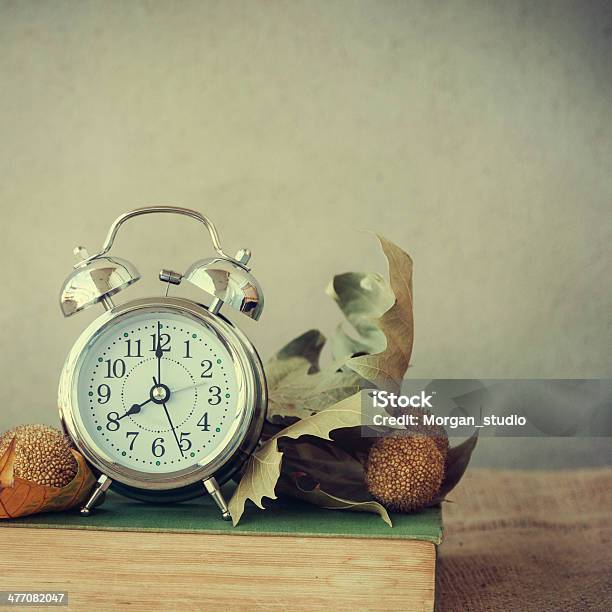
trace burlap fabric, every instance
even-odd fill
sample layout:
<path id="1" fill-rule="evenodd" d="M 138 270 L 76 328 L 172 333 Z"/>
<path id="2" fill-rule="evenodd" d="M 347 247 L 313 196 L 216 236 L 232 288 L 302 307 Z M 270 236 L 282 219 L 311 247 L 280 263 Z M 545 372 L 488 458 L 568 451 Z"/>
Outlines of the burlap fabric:
<path id="1" fill-rule="evenodd" d="M 436 608 L 439 612 L 498 611 L 598 610 L 612 612 L 612 468 L 569 471 L 520 471 L 468 470 L 463 480 L 451 495 L 455 504 L 444 504 L 445 540 L 439 549 L 436 596 Z"/>

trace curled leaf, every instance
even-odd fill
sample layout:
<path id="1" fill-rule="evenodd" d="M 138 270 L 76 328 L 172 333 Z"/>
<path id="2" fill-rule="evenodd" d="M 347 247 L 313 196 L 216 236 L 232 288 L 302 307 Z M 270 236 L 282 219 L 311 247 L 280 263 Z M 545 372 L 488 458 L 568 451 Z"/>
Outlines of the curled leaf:
<path id="1" fill-rule="evenodd" d="M 358 334 L 357 339 L 345 331 L 345 327 L 341 322 L 330 342 L 334 359 L 338 360 L 350 357 L 356 353 L 368 354 L 377 353 L 383 351 L 387 344 L 385 336 L 378 323 L 378 319 L 394 304 L 395 298 L 387 283 L 379 273 L 360 273 L 350 272 L 334 276 L 327 288 L 326 292 L 336 303 L 348 321 Z"/>
<path id="2" fill-rule="evenodd" d="M 245 504 L 248 499 L 252 500 L 257 506 L 263 509 L 262 501 L 264 497 L 276 499 L 275 489 L 280 473 L 283 454 L 278 450 L 278 439 L 285 437 L 294 439 L 308 435 L 330 440 L 330 432 L 336 429 L 347 427 L 361 426 L 361 395 L 357 393 L 313 415 L 300 420 L 279 432 L 267 440 L 249 459 L 240 481 L 229 503 L 229 508 L 234 526 L 238 523 L 244 511 Z"/>
<path id="3" fill-rule="evenodd" d="M 268 418 L 304 418 L 349 396 L 359 390 L 359 376 L 351 371 L 342 371 L 335 365 L 319 370 L 319 356 L 325 342 L 325 337 L 317 330 L 310 330 L 297 338 L 284 347 L 269 362 L 266 367 L 268 386 Z"/>
<path id="4" fill-rule="evenodd" d="M 296 357 L 304 358 L 312 367 L 312 371 L 319 371 L 319 358 L 326 341 L 325 337 L 319 330 L 311 329 L 296 338 L 284 346 L 269 362 L 267 372 L 268 378 L 272 377 L 273 382 L 275 377 L 274 367 L 277 362 Z"/>
<path id="5" fill-rule="evenodd" d="M 5 488 L 13 487 L 14 483 L 14 474 L 15 452 L 16 440 L 14 437 L 0 460 L 0 491 Z"/>
<path id="6" fill-rule="evenodd" d="M 284 493 L 326 509 L 373 513 L 379 515 L 385 523 L 392 527 L 392 522 L 386 509 L 378 502 L 372 499 L 364 500 L 363 501 L 347 499 L 333 495 L 323 490 L 320 484 L 314 482 L 306 475 L 297 473 L 290 478 L 283 479 L 279 482 L 280 490 Z"/>
<path id="7" fill-rule="evenodd" d="M 347 449 L 337 442 L 337 433 L 359 430 L 359 428 L 344 428 L 332 432 L 333 440 L 326 440 L 312 436 L 304 436 L 297 440 L 286 438 L 279 440 L 279 447 L 283 455 L 281 477 L 283 481 L 288 477 L 292 477 L 296 474 L 306 474 L 326 491 L 330 491 L 336 496 L 363 501 L 371 498 L 365 486 L 363 462 L 353 453 L 353 449 Z"/>
<path id="8" fill-rule="evenodd" d="M 366 485 L 363 466 L 367 460 L 369 448 L 378 438 L 361 438 L 361 427 L 339 429 L 332 434 L 332 440 L 325 440 L 307 436 L 298 440 L 281 440 L 279 444 L 283 454 L 283 461 L 280 479 L 276 490 L 280 493 L 308 501 L 317 505 L 329 495 L 342 499 L 347 503 L 373 501 Z M 476 431 L 472 436 L 459 445 L 449 449 L 445 462 L 445 474 L 438 494 L 426 506 L 436 505 L 446 500 L 446 496 L 459 482 L 468 466 L 473 451 L 476 445 L 478 436 Z M 298 483 L 300 488 L 309 491 L 318 486 L 323 495 L 319 495 L 318 492 L 307 495 L 298 489 Z M 343 505 L 337 505 L 334 509 L 342 509 Z M 299 477 L 299 483 L 293 482 Z"/>
<path id="9" fill-rule="evenodd" d="M 409 364 L 412 351 L 414 330 L 413 321 L 412 272 L 412 260 L 408 254 L 391 242 L 382 237 L 378 236 L 389 266 L 389 282 L 395 298 L 394 304 L 377 319 L 374 311 L 371 315 L 384 334 L 386 341 L 386 347 L 382 352 L 354 357 L 347 362 L 347 366 L 363 378 L 373 383 L 379 388 L 394 391 L 398 391 Z"/>
<path id="10" fill-rule="evenodd" d="M 13 518 L 42 512 L 61 511 L 79 505 L 84 502 L 95 482 L 95 478 L 81 454 L 76 451 L 71 451 L 77 462 L 78 468 L 77 473 L 70 483 L 63 487 L 52 487 L 35 483 L 14 475 L 14 459 L 15 439 L 12 440 L 0 461 L 0 519 Z"/>
<path id="11" fill-rule="evenodd" d="M 441 487 L 436 498 L 432 501 L 430 505 L 434 505 L 444 501 L 447 494 L 458 484 L 466 470 L 477 442 L 478 438 L 478 429 L 472 435 L 459 445 L 449 449 L 447 455 L 445 463 L 445 472 Z"/>
<path id="12" fill-rule="evenodd" d="M 371 497 L 365 482 L 364 469 L 371 447 L 377 438 L 364 436 L 360 426 L 358 394 L 353 394 L 357 388 L 370 387 L 398 391 L 409 365 L 413 343 L 412 261 L 408 254 L 391 242 L 378 236 L 389 267 L 389 284 L 379 274 L 349 273 L 336 275 L 326 290 L 339 307 L 354 331 L 341 324 L 331 342 L 334 365 L 326 369 L 320 369 L 319 360 L 326 338 L 317 330 L 311 330 L 286 345 L 267 365 L 269 389 L 269 421 L 265 424 L 263 437 L 266 441 L 248 463 L 244 476 L 230 503 L 230 510 L 235 524 L 240 520 L 247 498 L 262 507 L 263 497 L 275 498 L 277 492 L 295 497 L 326 508 L 377 513 L 391 525 L 386 509 Z M 439 493 L 430 505 L 439 504 L 459 481 L 467 467 L 477 439 L 476 434 L 462 444 L 449 450 L 445 462 L 445 475 Z M 323 428 L 318 419 L 327 419 L 327 410 L 355 403 L 354 423 L 346 421 L 341 425 L 326 422 Z M 325 407 L 340 400 L 330 409 Z"/>
<path id="13" fill-rule="evenodd" d="M 284 369 L 284 375 L 281 383 L 274 387 L 269 388 L 269 416 L 305 418 L 351 395 L 359 390 L 359 377 L 353 372 L 336 371 L 332 368 L 309 375 L 309 367 L 305 360 L 295 357 L 283 361 Z"/>

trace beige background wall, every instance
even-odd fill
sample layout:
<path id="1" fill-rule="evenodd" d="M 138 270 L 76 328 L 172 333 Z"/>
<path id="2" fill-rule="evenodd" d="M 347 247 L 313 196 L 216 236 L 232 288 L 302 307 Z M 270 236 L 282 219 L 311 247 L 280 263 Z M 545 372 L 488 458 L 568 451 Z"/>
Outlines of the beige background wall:
<path id="1" fill-rule="evenodd" d="M 396 241 L 414 256 L 416 337 L 412 376 L 493 377 L 592 377 L 612 375 L 611 265 L 612 261 L 612 12 L 607 2 L 28 2 L 0 2 L 0 193 L 2 269 L 0 427 L 31 421 L 55 422 L 56 378 L 69 347 L 97 310 L 63 321 L 57 303 L 58 289 L 73 262 L 71 251 L 75 243 L 98 249 L 112 220 L 122 211 L 149 203 L 176 203 L 200 209 L 214 219 L 228 248 L 251 247 L 255 271 L 266 290 L 267 307 L 260 324 L 245 326 L 265 356 L 313 325 L 331 334 L 340 316 L 322 290 L 335 271 L 385 269 L 373 238 L 362 230 L 375 230 Z M 147 219 L 125 227 L 114 252 L 134 260 L 147 279 L 123 294 L 127 298 L 161 291 L 153 276 L 162 265 L 179 269 L 211 251 L 198 226 L 185 220 Z"/>

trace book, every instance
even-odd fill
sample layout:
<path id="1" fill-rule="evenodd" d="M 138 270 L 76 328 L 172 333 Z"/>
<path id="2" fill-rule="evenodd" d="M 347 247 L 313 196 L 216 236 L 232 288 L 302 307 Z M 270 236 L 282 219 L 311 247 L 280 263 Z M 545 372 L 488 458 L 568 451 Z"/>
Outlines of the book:
<path id="1" fill-rule="evenodd" d="M 326 510 L 291 500 L 277 500 L 265 511 L 249 506 L 238 527 L 224 521 L 208 496 L 176 505 L 144 504 L 110 493 L 105 503 L 86 519 L 76 511 L 42 514 L 1 522 L 0 591 L 66 591 L 69 609 L 191 610 L 218 608 L 233 610 L 276 609 L 285 610 L 352 609 L 430 611 L 434 605 L 436 547 L 442 540 L 442 520 L 439 506 L 409 515 L 392 514 L 393 529 L 373 514 Z"/>

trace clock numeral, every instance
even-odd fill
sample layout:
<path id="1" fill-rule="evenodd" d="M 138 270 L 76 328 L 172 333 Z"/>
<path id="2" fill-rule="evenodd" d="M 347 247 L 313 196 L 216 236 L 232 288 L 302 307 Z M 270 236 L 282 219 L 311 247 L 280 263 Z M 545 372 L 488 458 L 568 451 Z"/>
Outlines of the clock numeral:
<path id="1" fill-rule="evenodd" d="M 107 414 L 107 422 L 106 426 L 107 430 L 112 431 L 116 431 L 120 428 L 119 418 L 119 414 L 116 412 L 111 412 Z"/>
<path id="2" fill-rule="evenodd" d="M 208 420 L 208 412 L 205 412 L 201 419 L 200 419 L 197 424 L 200 428 L 201 427 L 202 431 L 208 432 L 210 430 L 210 426 Z"/>
<path id="3" fill-rule="evenodd" d="M 164 438 L 159 437 L 154 440 L 152 444 L 152 454 L 156 457 L 162 457 L 165 453 L 165 448 L 163 445 L 165 441 Z"/>
<path id="4" fill-rule="evenodd" d="M 131 338 L 125 341 L 127 345 L 127 353 L 125 356 L 126 358 L 135 357 L 142 357 L 141 350 L 141 341 L 142 340 L 138 339 L 134 341 Z M 135 354 L 132 354 L 133 347 L 135 347 Z"/>
<path id="5" fill-rule="evenodd" d="M 98 404 L 106 404 L 110 400 L 111 394 L 111 390 L 108 384 L 100 384 L 97 389 L 98 397 Z"/>
<path id="6" fill-rule="evenodd" d="M 130 438 L 132 436 L 129 447 L 129 450 L 132 451 L 134 447 L 134 444 L 140 432 L 126 432 L 126 438 Z"/>
<path id="7" fill-rule="evenodd" d="M 184 358 L 190 358 L 192 357 L 190 353 L 190 340 L 187 340 L 184 342 L 185 346 L 185 353 Z"/>
<path id="8" fill-rule="evenodd" d="M 201 375 L 201 378 L 212 378 L 212 361 L 210 360 L 204 360 L 201 362 L 201 366 L 203 369 L 203 371 Z"/>
<path id="9" fill-rule="evenodd" d="M 192 443 L 190 439 L 187 437 L 191 435 L 191 433 L 189 432 L 183 432 L 180 434 L 179 445 L 182 451 L 187 451 L 191 449 L 192 447 Z"/>
<path id="10" fill-rule="evenodd" d="M 211 395 L 208 400 L 209 405 L 218 405 L 221 401 L 221 388 L 217 386 L 212 386 L 208 388 Z"/>
<path id="11" fill-rule="evenodd" d="M 126 365 L 123 359 L 117 359 L 113 361 L 109 359 L 105 361 L 107 368 L 107 372 L 105 378 L 121 378 L 125 375 L 126 371 Z"/>
<path id="12" fill-rule="evenodd" d="M 169 334 L 165 333 L 161 333 L 159 336 L 159 348 L 164 352 L 169 352 L 171 349 L 170 344 L 171 338 Z M 156 351 L 158 338 L 157 334 L 151 334 L 152 342 L 152 347 L 151 351 L 154 352 Z"/>

